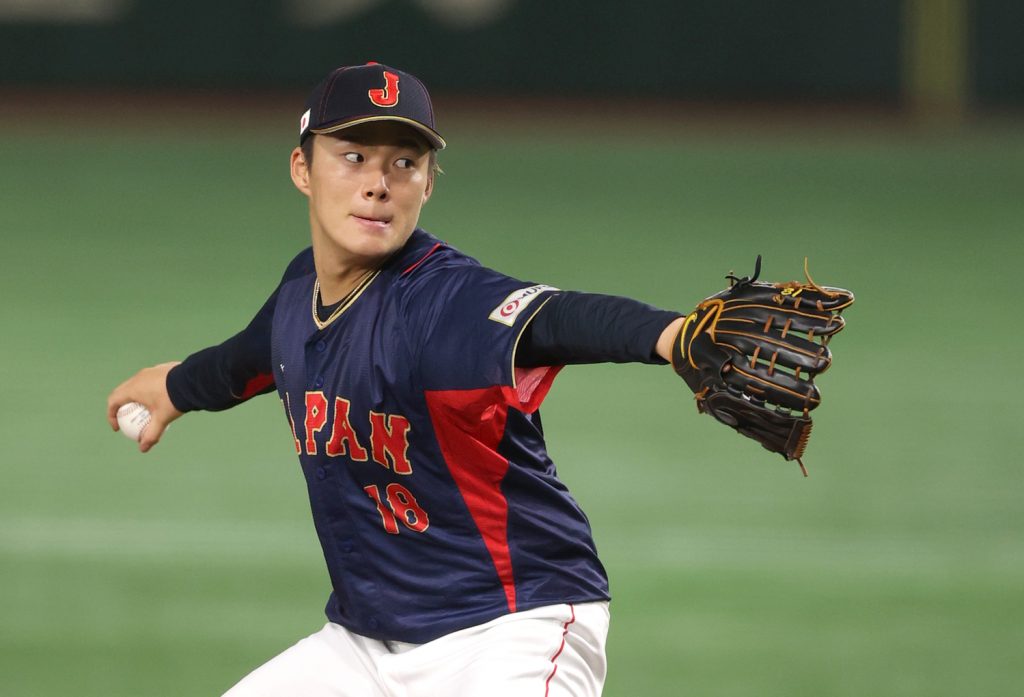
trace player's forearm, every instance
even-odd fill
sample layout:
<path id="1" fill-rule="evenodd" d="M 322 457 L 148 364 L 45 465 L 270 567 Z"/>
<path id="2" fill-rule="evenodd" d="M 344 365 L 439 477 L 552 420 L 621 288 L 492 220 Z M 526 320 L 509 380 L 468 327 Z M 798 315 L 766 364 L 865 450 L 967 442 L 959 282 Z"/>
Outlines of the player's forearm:
<path id="1" fill-rule="evenodd" d="M 562 292 L 550 299 L 532 320 L 517 348 L 516 365 L 524 367 L 610 362 L 622 363 L 629 362 L 660 364 L 668 362 L 670 354 L 663 352 L 662 340 L 671 325 L 680 318 L 680 313 L 661 310 L 629 298 L 576 292 Z M 670 337 L 666 347 L 672 347 Z"/>
<path id="2" fill-rule="evenodd" d="M 204 349 L 192 355 L 168 373 L 166 383 L 167 390 L 174 407 L 182 412 L 201 410 L 218 411 L 232 407 L 256 395 L 271 391 L 274 386 L 270 348 L 273 317 L 280 287 L 289 280 L 311 273 L 313 269 L 311 249 L 307 248 L 298 254 L 289 264 L 278 286 L 244 330 L 219 345 Z"/>
<path id="3" fill-rule="evenodd" d="M 167 374 L 167 392 L 175 408 L 182 412 L 201 410 L 216 411 L 230 408 L 254 396 L 271 390 L 274 385 L 271 368 L 269 341 L 263 341 L 260 335 L 247 329 L 219 345 L 207 348 L 193 354 Z"/>

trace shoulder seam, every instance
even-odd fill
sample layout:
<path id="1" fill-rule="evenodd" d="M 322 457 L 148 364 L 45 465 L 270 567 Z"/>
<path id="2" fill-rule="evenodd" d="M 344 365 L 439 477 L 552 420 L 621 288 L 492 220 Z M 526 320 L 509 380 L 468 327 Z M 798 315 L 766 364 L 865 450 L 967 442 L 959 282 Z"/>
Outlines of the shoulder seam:
<path id="1" fill-rule="evenodd" d="M 400 276 L 405 276 L 409 274 L 422 264 L 429 257 L 436 251 L 443 246 L 443 243 L 437 242 L 418 260 L 413 263 L 400 273 Z"/>

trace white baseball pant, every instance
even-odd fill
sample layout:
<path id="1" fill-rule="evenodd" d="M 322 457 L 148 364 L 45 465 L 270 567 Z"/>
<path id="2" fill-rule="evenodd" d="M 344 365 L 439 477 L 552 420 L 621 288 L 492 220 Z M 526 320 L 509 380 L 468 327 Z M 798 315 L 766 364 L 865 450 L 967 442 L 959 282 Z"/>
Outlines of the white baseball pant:
<path id="1" fill-rule="evenodd" d="M 605 645 L 609 621 L 608 602 L 592 602 L 574 605 L 561 604 L 505 615 L 482 625 L 466 628 L 421 645 L 374 640 L 355 634 L 336 624 L 328 623 L 321 630 L 294 645 L 241 680 L 223 697 L 600 697 L 606 673 Z"/>

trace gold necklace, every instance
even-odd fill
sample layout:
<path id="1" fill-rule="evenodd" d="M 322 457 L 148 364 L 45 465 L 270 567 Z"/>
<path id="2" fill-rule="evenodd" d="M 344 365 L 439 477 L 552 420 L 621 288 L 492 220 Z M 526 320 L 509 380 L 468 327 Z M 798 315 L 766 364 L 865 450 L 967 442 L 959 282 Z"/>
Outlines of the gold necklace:
<path id="1" fill-rule="evenodd" d="M 312 297 L 312 317 L 319 330 L 325 328 L 352 305 L 355 301 L 377 276 L 380 272 L 380 268 L 365 272 L 354 287 L 336 304 L 336 308 L 326 320 L 321 321 L 317 312 L 317 301 L 320 297 L 320 288 L 319 279 L 315 280 Z"/>

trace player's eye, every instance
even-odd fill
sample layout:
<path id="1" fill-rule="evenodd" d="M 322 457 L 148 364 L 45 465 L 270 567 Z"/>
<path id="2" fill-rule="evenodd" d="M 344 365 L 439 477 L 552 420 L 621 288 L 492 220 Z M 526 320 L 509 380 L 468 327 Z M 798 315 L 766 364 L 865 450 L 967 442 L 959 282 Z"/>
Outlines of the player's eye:
<path id="1" fill-rule="evenodd" d="M 396 166 L 403 169 L 408 169 L 414 167 L 415 163 L 413 159 L 409 158 L 399 158 L 396 162 Z"/>
<path id="2" fill-rule="evenodd" d="M 347 152 L 344 156 L 347 161 L 354 163 L 362 163 L 365 159 L 362 154 L 354 152 Z"/>

